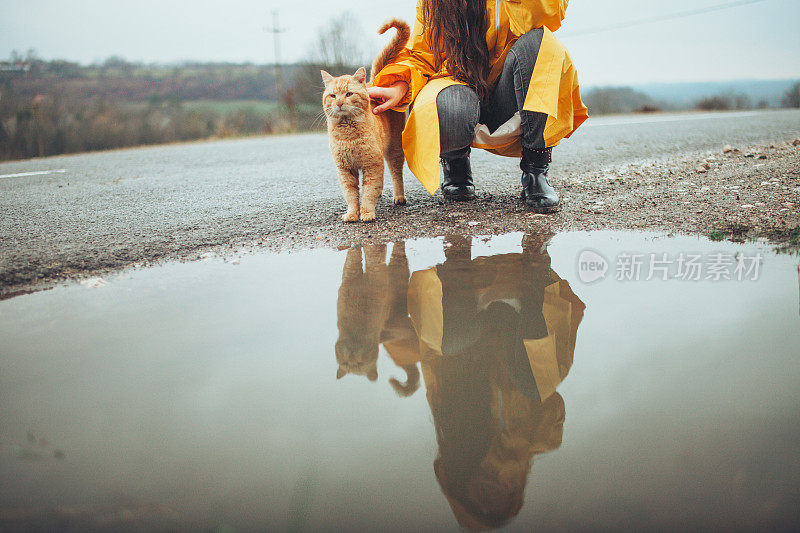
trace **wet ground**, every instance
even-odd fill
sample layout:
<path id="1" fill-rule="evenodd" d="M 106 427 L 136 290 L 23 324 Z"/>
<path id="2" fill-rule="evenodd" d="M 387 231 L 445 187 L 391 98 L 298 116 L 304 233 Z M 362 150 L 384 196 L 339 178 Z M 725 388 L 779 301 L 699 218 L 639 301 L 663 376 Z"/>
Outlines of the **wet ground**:
<path id="1" fill-rule="evenodd" d="M 0 301 L 0 530 L 435 530 L 506 528 L 510 530 L 797 530 L 800 525 L 800 391 L 798 258 L 763 243 L 740 244 L 655 234 L 594 232 L 545 235 L 514 233 L 485 239 L 454 236 L 332 250 L 235 256 L 135 270 Z"/>
<path id="2" fill-rule="evenodd" d="M 409 172 L 405 172 L 409 205 L 398 209 L 391 205 L 389 188 L 378 204 L 378 223 L 343 226 L 340 219 L 344 205 L 324 134 L 317 134 L 207 142 L 92 153 L 0 163 L 0 297 L 86 275 L 118 270 L 137 263 L 197 257 L 211 250 L 221 254 L 243 247 L 267 247 L 278 250 L 438 236 L 452 228 L 480 234 L 535 230 L 639 229 L 709 235 L 713 233 L 799 242 L 800 228 L 800 147 L 791 144 L 800 137 L 800 110 L 773 110 L 719 113 L 677 113 L 593 118 L 555 149 L 551 176 L 563 199 L 563 211 L 545 219 L 532 218 L 519 199 L 519 161 L 475 150 L 473 164 L 479 198 L 466 205 L 443 204 L 440 194 L 432 198 Z M 725 144 L 740 150 L 723 154 Z"/>

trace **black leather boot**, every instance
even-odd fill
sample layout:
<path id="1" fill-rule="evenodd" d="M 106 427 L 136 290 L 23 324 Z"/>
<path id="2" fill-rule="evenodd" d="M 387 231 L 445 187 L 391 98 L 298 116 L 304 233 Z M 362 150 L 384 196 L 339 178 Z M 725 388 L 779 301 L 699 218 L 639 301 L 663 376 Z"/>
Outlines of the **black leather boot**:
<path id="1" fill-rule="evenodd" d="M 551 158 L 551 149 L 535 150 L 523 149 L 522 161 L 519 166 L 523 172 L 522 177 L 522 197 L 526 204 L 538 213 L 551 213 L 557 211 L 560 204 L 558 195 L 549 182 L 547 175 Z"/>
<path id="2" fill-rule="evenodd" d="M 442 154 L 441 163 L 443 170 L 443 178 L 441 184 L 442 193 L 445 199 L 459 201 L 467 201 L 476 198 L 469 156 L 470 152 L 470 148 L 468 147 L 463 150 Z"/>

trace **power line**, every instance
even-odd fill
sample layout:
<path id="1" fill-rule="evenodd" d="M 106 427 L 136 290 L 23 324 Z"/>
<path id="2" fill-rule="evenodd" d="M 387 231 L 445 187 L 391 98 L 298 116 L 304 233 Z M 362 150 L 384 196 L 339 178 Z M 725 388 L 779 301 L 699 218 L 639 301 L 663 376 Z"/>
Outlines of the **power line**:
<path id="1" fill-rule="evenodd" d="M 565 32 L 565 36 L 572 37 L 584 36 L 642 25 L 677 19 L 742 6 L 767 1 L 765 0 L 740 0 L 696 9 L 688 10 L 671 14 L 644 18 L 636 20 L 575 32 Z"/>

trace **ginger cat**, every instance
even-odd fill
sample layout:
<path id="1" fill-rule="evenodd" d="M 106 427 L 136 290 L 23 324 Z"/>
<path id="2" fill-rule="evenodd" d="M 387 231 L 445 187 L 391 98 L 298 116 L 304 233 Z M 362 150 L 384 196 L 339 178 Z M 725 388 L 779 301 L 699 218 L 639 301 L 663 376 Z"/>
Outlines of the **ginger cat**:
<path id="1" fill-rule="evenodd" d="M 405 122 L 405 113 L 389 111 L 376 115 L 371 111 L 375 106 L 367 94 L 366 71 L 362 66 L 354 74 L 335 77 L 323 70 L 321 74 L 325 85 L 322 100 L 323 109 L 327 118 L 330 148 L 338 172 L 340 184 L 347 204 L 347 211 L 341 218 L 346 222 L 375 221 L 375 205 L 383 190 L 384 158 L 393 180 L 393 200 L 395 205 L 403 205 L 407 202 L 404 195 L 403 172 L 404 156 L 402 146 L 402 132 Z M 394 38 L 373 63 L 371 79 L 386 65 L 392 61 L 407 43 L 410 34 L 409 25 L 394 18 L 378 29 L 381 34 L 393 27 L 398 30 Z M 359 171 L 363 173 L 362 196 L 359 199 Z"/>

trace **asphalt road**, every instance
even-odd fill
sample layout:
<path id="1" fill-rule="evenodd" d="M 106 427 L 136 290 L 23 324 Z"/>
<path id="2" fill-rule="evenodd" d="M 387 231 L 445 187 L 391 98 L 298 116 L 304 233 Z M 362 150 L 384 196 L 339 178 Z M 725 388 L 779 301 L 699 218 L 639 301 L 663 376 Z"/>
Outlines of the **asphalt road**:
<path id="1" fill-rule="evenodd" d="M 344 205 L 323 133 L 182 144 L 0 163 L 0 289 L 7 293 L 13 287 L 83 271 L 120 267 L 140 261 L 187 256 L 212 246 L 290 238 L 297 229 L 331 224 L 341 214 Z M 580 174 L 628 163 L 720 149 L 725 144 L 740 145 L 781 141 L 800 135 L 800 111 L 781 111 L 673 114 L 603 117 L 591 120 L 554 151 L 553 173 L 558 184 L 558 176 Z M 496 157 L 478 150 L 472 163 L 479 189 L 501 195 L 514 194 L 519 172 L 513 159 Z M 407 192 L 411 206 L 434 202 L 408 172 Z"/>

